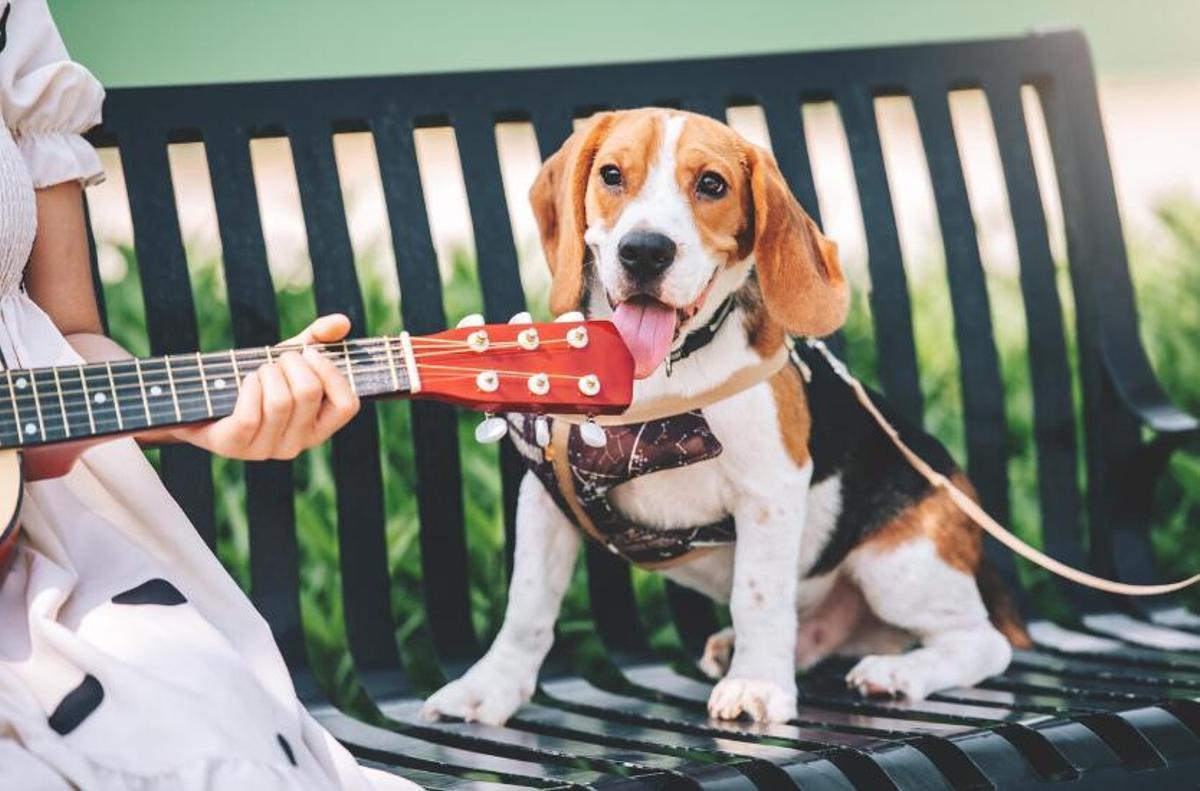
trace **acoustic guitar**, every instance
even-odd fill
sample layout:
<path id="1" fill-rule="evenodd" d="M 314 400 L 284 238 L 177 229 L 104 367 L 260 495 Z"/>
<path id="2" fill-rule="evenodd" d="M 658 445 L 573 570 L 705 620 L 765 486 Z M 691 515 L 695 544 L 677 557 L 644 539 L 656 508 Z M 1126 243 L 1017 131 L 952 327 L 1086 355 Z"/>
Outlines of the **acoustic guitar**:
<path id="1" fill-rule="evenodd" d="M 553 323 L 529 323 L 518 317 L 510 324 L 484 325 L 479 317 L 468 317 L 457 328 L 426 336 L 384 336 L 309 345 L 331 360 L 345 375 L 360 398 L 398 397 L 435 399 L 482 411 L 488 415 L 475 434 L 482 442 L 501 439 L 507 424 L 493 412 L 566 413 L 594 416 L 621 413 L 631 404 L 634 361 L 613 325 L 606 321 L 585 321 L 580 314 L 568 314 Z M 36 457 L 60 460 L 42 465 L 37 478 L 65 474 L 85 448 L 105 439 L 151 429 L 209 421 L 231 414 L 244 377 L 292 347 L 274 346 L 209 353 L 176 354 L 147 358 L 0 372 L 0 526 L 0 575 L 16 545 L 27 452 Z M 601 429 L 592 425 L 592 442 Z"/>

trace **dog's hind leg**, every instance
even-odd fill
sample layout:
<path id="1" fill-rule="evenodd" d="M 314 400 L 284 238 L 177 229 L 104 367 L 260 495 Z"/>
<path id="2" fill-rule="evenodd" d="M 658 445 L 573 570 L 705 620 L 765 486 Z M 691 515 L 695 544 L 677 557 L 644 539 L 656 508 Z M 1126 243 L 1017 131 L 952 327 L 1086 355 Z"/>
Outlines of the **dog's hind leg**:
<path id="1" fill-rule="evenodd" d="M 839 651 L 848 640 L 855 639 L 871 621 L 879 625 L 870 612 L 860 591 L 844 579 L 838 578 L 819 605 L 809 610 L 798 613 L 797 636 L 795 650 L 795 663 L 798 670 L 807 670 L 831 654 Z M 735 634 L 732 627 L 728 627 L 708 637 L 703 655 L 699 662 L 700 669 L 712 679 L 721 679 L 727 671 L 735 649 Z"/>
<path id="2" fill-rule="evenodd" d="M 902 695 L 914 701 L 948 688 L 973 685 L 988 677 L 1005 671 L 1013 652 L 1008 641 L 992 625 L 973 576 L 942 559 L 933 541 L 920 535 L 891 547 L 862 546 L 849 556 L 846 564 L 852 580 L 857 583 L 872 611 L 884 622 L 917 636 L 921 646 L 899 655 L 874 655 L 863 658 L 847 675 L 847 684 L 866 695 Z"/>
<path id="3" fill-rule="evenodd" d="M 731 625 L 713 634 L 707 639 L 702 657 L 698 662 L 699 669 L 712 680 L 720 680 L 727 672 L 731 661 L 735 645 L 735 632 Z"/>

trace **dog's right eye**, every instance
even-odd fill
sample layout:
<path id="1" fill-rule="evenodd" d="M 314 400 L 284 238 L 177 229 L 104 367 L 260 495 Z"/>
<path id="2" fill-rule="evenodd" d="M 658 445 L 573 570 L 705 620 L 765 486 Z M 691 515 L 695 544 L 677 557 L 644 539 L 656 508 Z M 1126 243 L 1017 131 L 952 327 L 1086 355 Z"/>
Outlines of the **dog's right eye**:
<path id="1" fill-rule="evenodd" d="M 599 170 L 599 174 L 604 184 L 610 187 L 619 187 L 622 182 L 622 176 L 620 171 L 615 165 L 604 165 Z"/>

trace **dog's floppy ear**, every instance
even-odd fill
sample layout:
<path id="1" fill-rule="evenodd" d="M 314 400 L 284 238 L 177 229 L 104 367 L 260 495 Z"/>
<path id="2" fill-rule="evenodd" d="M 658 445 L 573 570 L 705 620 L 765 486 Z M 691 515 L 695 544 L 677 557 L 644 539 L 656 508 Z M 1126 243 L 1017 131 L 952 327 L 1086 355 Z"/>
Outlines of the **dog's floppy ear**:
<path id="1" fill-rule="evenodd" d="M 578 309 L 582 297 L 586 223 L 585 200 L 588 179 L 597 151 L 614 120 L 614 113 L 601 113 L 591 118 L 586 125 L 572 134 L 565 144 L 544 163 L 530 190 L 529 197 L 539 229 L 544 253 L 552 275 L 550 309 L 556 314 Z"/>
<path id="2" fill-rule="evenodd" d="M 756 146 L 749 146 L 747 156 L 750 173 L 754 221 L 753 255 L 768 314 L 792 334 L 819 337 L 835 332 L 845 321 L 849 304 L 849 289 L 839 263 L 836 243 L 826 238 L 803 210 L 788 188 L 772 154 Z"/>

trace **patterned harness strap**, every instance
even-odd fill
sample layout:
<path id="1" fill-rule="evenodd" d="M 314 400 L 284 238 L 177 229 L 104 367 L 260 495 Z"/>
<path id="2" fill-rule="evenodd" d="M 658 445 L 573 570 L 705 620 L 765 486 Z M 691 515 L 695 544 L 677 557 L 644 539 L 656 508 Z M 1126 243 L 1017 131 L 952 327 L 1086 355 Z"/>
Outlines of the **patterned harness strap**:
<path id="1" fill-rule="evenodd" d="M 551 416 L 550 444 L 543 450 L 535 441 L 535 415 L 509 415 L 510 437 L 529 466 L 562 510 L 588 537 L 632 563 L 648 569 L 664 569 L 736 541 L 736 527 L 732 515 L 712 523 L 687 528 L 661 529 L 636 524 L 622 515 L 611 503 L 610 491 L 620 483 L 661 470 L 674 469 L 717 457 L 723 449 L 700 412 L 700 407 L 723 400 L 771 378 L 790 362 L 789 348 L 783 346 L 775 355 L 738 371 L 711 390 L 686 398 L 666 397 L 638 404 L 620 416 L 599 416 L 595 420 L 605 426 L 608 442 L 603 449 L 590 448 L 581 439 L 576 416 Z"/>
<path id="2" fill-rule="evenodd" d="M 607 431 L 608 442 L 604 448 L 592 448 L 582 441 L 578 427 L 557 419 L 551 423 L 551 441 L 544 451 L 534 444 L 534 416 L 510 416 L 514 443 L 561 509 L 590 538 L 630 562 L 646 568 L 661 569 L 694 557 L 696 553 L 735 542 L 735 523 L 730 515 L 719 521 L 689 528 L 664 530 L 640 525 L 623 516 L 612 504 L 610 497 L 613 487 L 643 475 L 669 469 L 674 469 L 718 457 L 723 449 L 701 414 L 697 411 L 611 428 Z"/>

